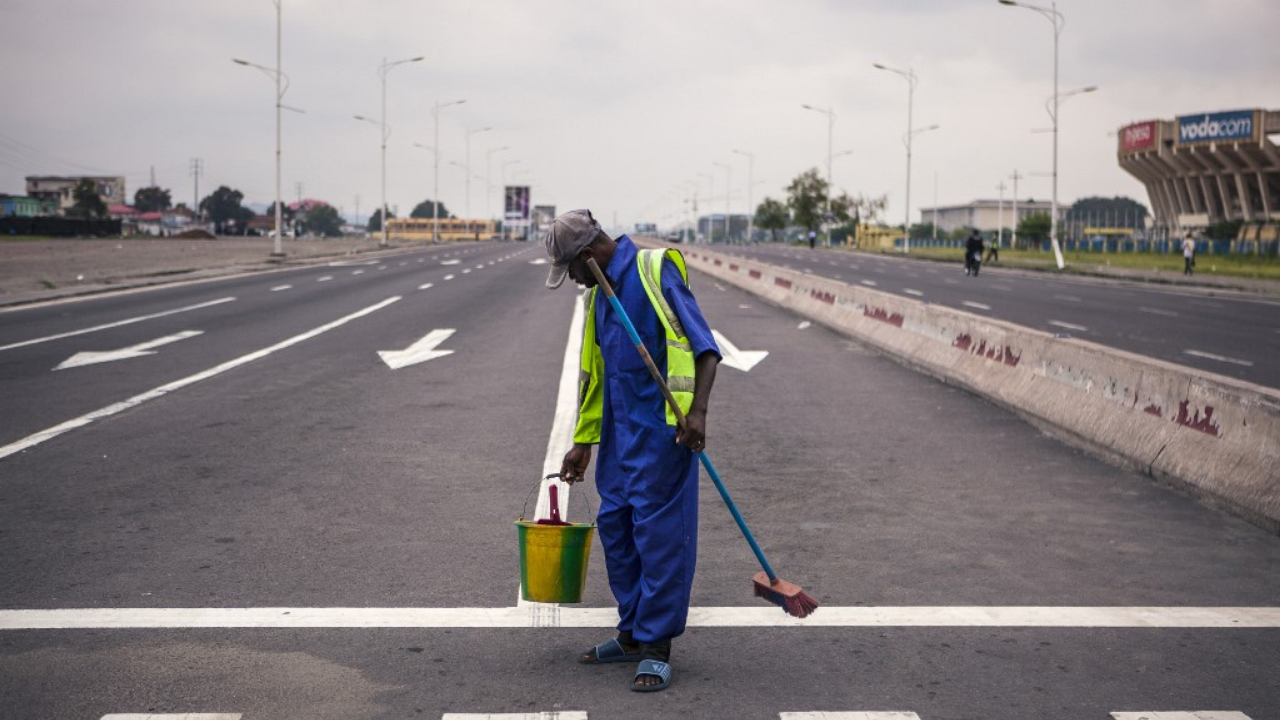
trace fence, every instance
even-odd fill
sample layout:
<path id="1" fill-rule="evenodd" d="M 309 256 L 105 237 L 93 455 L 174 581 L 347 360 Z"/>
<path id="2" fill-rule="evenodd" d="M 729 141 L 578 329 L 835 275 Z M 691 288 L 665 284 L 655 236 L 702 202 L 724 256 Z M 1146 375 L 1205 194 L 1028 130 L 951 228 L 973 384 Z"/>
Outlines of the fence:
<path id="1" fill-rule="evenodd" d="M 122 232 L 122 222 L 117 219 L 80 219 L 56 217 L 9 217 L 0 218 L 0 235 L 29 235 L 59 237 L 88 237 L 119 236 Z"/>

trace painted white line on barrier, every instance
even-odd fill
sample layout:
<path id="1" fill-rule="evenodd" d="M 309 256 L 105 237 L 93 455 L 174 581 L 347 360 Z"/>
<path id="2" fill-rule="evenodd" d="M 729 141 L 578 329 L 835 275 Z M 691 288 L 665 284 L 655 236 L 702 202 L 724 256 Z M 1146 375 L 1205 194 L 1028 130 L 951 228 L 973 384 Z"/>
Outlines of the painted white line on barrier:
<path id="1" fill-rule="evenodd" d="M 1070 330 L 1076 330 L 1074 331 L 1084 332 L 1088 330 L 1087 327 L 1076 324 L 1055 320 L 1050 320 L 1048 324 Z"/>
<path id="2" fill-rule="evenodd" d="M 1187 349 L 1182 352 L 1187 355 L 1213 360 L 1226 363 L 1235 364 L 1247 367 L 1251 367 L 1255 364 L 1253 362 L 1195 350 Z"/>
<path id="3" fill-rule="evenodd" d="M 395 296 L 374 305 L 268 347 L 226 362 L 202 372 L 177 380 L 47 429 L 10 444 L 0 447 L 0 460 L 70 431 L 87 425 L 97 420 L 114 415 L 188 386 L 269 355 L 329 331 L 356 319 L 374 312 L 401 299 Z"/>
<path id="4" fill-rule="evenodd" d="M 921 291 L 911 289 L 903 289 L 906 294 L 918 297 L 921 297 L 925 294 Z"/>
<path id="5" fill-rule="evenodd" d="M 588 720 L 588 713 L 584 711 L 550 711 L 552 712 L 475 714 L 465 713 L 443 713 L 441 720 Z"/>
<path id="6" fill-rule="evenodd" d="M 11 344 L 0 347 L 0 351 L 36 344 L 94 332 L 185 312 L 235 301 L 236 297 L 226 297 L 215 300 L 171 310 L 137 317 L 83 329 Z"/>
<path id="7" fill-rule="evenodd" d="M 1179 315 L 1177 312 L 1163 309 L 1146 307 L 1140 307 L 1139 311 L 1145 313 L 1172 317 L 1176 317 Z"/>
<path id="8" fill-rule="evenodd" d="M 920 716 L 910 712 L 904 712 L 882 711 L 883 712 L 780 712 L 777 720 L 920 720 Z"/>
<path id="9" fill-rule="evenodd" d="M 962 305 L 968 307 L 981 310 L 989 310 L 992 308 L 988 305 L 971 301 L 962 301 Z"/>
<path id="10" fill-rule="evenodd" d="M 979 627 L 1262 629 L 1280 629 L 1280 607 L 1184 607 L 1150 606 L 1120 607 L 974 606 L 823 607 L 804 620 L 789 616 L 775 606 L 691 607 L 688 618 L 689 627 Z M 514 628 L 546 627 L 525 607 L 482 608 L 337 608 L 265 607 L 257 608 L 100 608 L 0 610 L 0 630 L 238 628 Z M 616 607 L 591 608 L 558 606 L 558 628 L 614 628 L 618 622 Z"/>
<path id="11" fill-rule="evenodd" d="M 236 713 L 193 713 L 159 714 L 148 713 L 140 714 L 110 714 L 103 716 L 100 720 L 239 720 L 243 715 Z"/>
<path id="12" fill-rule="evenodd" d="M 285 285 L 281 285 L 271 288 L 271 292 L 277 292 L 292 289 L 293 286 L 287 284 Z"/>

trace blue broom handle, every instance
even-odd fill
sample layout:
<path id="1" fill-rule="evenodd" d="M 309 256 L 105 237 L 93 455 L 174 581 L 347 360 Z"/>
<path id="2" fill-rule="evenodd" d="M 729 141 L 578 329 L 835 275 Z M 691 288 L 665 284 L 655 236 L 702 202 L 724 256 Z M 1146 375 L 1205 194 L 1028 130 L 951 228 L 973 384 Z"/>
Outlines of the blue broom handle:
<path id="1" fill-rule="evenodd" d="M 630 338 L 663 391 L 664 395 L 671 406 L 681 427 L 685 427 L 685 418 L 683 413 L 675 402 L 665 382 L 625 311 L 616 297 L 610 285 L 595 260 L 591 259 L 587 261 L 600 286 L 604 289 L 609 303 L 622 322 Z M 716 487 L 754 553 L 757 559 L 771 582 L 775 581 L 777 577 L 732 499 L 705 451 L 698 451 L 697 456 L 710 475 Z"/>

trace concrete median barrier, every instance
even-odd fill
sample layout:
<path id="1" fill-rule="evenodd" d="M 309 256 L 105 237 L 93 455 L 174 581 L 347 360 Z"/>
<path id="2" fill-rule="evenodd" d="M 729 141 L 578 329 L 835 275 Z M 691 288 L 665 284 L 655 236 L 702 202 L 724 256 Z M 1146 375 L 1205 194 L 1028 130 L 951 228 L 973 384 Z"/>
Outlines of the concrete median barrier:
<path id="1" fill-rule="evenodd" d="M 725 255 L 699 247 L 682 247 L 691 267 L 761 297 L 877 349 L 911 367 L 967 389 L 1013 411 L 1047 431 L 1125 467 L 1132 468 L 1224 508 L 1273 533 L 1280 533 L 1280 394 L 1275 390 L 1094 344 L 870 289 Z"/>

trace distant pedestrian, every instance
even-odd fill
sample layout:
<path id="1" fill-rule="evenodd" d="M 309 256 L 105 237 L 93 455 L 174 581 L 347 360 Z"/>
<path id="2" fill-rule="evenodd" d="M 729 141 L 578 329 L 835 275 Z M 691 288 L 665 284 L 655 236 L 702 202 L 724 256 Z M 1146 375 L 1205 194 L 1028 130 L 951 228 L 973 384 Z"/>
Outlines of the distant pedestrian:
<path id="1" fill-rule="evenodd" d="M 1184 258 L 1184 275 L 1193 275 L 1195 263 L 1195 241 L 1189 232 L 1185 238 L 1182 245 Z"/>
<path id="2" fill-rule="evenodd" d="M 817 233 L 813 230 L 810 230 L 808 234 L 809 245 L 811 249 L 815 249 Z"/>
<path id="3" fill-rule="evenodd" d="M 999 234 L 990 240 L 987 244 L 987 254 L 984 262 L 998 261 L 999 239 Z"/>

